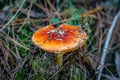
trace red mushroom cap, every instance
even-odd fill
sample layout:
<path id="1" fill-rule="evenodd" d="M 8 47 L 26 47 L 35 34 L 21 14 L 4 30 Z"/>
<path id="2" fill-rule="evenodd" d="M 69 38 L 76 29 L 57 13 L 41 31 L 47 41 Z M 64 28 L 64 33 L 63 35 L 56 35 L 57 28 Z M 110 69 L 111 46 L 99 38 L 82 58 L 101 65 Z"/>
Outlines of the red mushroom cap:
<path id="1" fill-rule="evenodd" d="M 79 28 L 78 27 L 65 24 L 62 24 L 60 27 L 56 28 L 54 26 L 50 25 L 41 29 L 40 29 L 33 34 L 32 40 L 34 43 L 34 44 L 43 49 L 49 52 L 58 53 L 64 53 L 72 51 L 77 49 L 81 46 L 86 42 L 87 35 L 86 32 L 85 32 Z"/>

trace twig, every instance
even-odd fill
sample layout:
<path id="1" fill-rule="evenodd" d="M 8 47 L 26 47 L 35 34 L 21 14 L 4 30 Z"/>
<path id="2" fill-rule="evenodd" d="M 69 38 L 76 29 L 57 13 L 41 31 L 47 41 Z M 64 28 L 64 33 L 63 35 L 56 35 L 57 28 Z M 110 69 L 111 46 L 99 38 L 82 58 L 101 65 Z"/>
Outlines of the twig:
<path id="1" fill-rule="evenodd" d="M 5 27 L 6 29 L 6 25 L 7 27 L 11 22 L 17 15 L 22 8 L 26 0 L 23 0 L 22 4 L 21 5 L 17 11 L 11 19 L 4 25 L 2 29 L 0 29 L 0 33 Z"/>
<path id="2" fill-rule="evenodd" d="M 105 43 L 102 54 L 100 65 L 100 70 L 99 71 L 97 80 L 101 80 L 102 73 L 105 61 L 106 56 L 107 54 L 108 48 L 112 34 L 113 31 L 115 27 L 117 21 L 120 16 L 120 10 L 115 17 L 112 23 L 112 24 L 109 29 Z"/>

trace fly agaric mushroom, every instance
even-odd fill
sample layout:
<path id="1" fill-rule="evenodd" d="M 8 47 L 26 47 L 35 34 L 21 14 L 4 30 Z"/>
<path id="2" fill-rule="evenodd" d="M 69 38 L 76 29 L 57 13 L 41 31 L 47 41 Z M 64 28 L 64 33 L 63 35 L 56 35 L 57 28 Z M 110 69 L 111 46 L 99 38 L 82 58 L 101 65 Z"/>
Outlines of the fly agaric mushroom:
<path id="1" fill-rule="evenodd" d="M 62 24 L 60 27 L 56 28 L 54 26 L 50 25 L 41 29 L 40 29 L 33 34 L 32 40 L 34 44 L 46 51 L 50 52 L 55 53 L 56 62 L 58 65 L 62 65 L 63 59 L 63 54 L 65 54 L 67 52 L 73 51 L 79 48 L 86 42 L 86 38 L 87 38 L 86 32 L 85 32 L 79 28 L 78 27 L 65 24 Z"/>

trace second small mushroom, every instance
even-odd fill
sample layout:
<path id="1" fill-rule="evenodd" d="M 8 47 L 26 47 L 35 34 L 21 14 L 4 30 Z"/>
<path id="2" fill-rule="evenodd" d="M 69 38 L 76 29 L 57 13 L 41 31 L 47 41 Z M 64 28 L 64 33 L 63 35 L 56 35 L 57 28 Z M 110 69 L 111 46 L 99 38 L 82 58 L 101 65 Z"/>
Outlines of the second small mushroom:
<path id="1" fill-rule="evenodd" d="M 81 47 L 82 47 L 82 45 L 86 42 L 87 36 L 86 32 L 85 32 L 79 28 L 78 27 L 65 24 L 61 24 L 63 25 L 60 25 L 60 27 L 56 28 L 52 25 L 50 25 L 46 27 L 42 28 L 38 30 L 33 34 L 32 39 L 33 43 L 44 50 L 50 52 L 55 53 L 56 62 L 58 65 L 62 65 L 63 61 L 63 54 L 65 54 L 67 52 L 73 51 Z"/>

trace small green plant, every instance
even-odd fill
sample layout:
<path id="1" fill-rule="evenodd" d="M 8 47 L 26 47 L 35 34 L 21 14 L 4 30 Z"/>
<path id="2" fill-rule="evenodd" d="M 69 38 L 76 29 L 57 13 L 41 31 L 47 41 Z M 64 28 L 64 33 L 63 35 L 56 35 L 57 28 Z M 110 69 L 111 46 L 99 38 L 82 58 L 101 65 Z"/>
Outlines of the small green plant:
<path id="1" fill-rule="evenodd" d="M 27 25 L 24 25 L 22 29 L 20 31 L 17 36 L 18 40 L 18 42 L 22 44 L 23 45 L 24 45 L 29 48 L 30 48 L 30 44 L 31 45 L 29 41 L 31 41 L 29 39 L 31 38 L 32 34 L 32 32 L 28 30 L 29 24 L 25 24 Z M 27 55 L 27 50 L 23 48 L 19 47 L 18 48 L 18 49 L 20 53 L 21 56 L 24 57 Z"/>
<path id="2" fill-rule="evenodd" d="M 23 68 L 21 69 L 17 72 L 15 76 L 15 80 L 26 80 L 25 76 L 26 74 L 26 72 Z"/>
<path id="3" fill-rule="evenodd" d="M 55 24 L 59 22 L 59 19 L 54 17 L 52 17 L 50 21 L 53 23 L 51 24 Z"/>
<path id="4" fill-rule="evenodd" d="M 86 80 L 84 76 L 80 70 L 80 68 L 79 68 L 74 65 L 72 65 L 70 71 L 70 80 Z"/>

